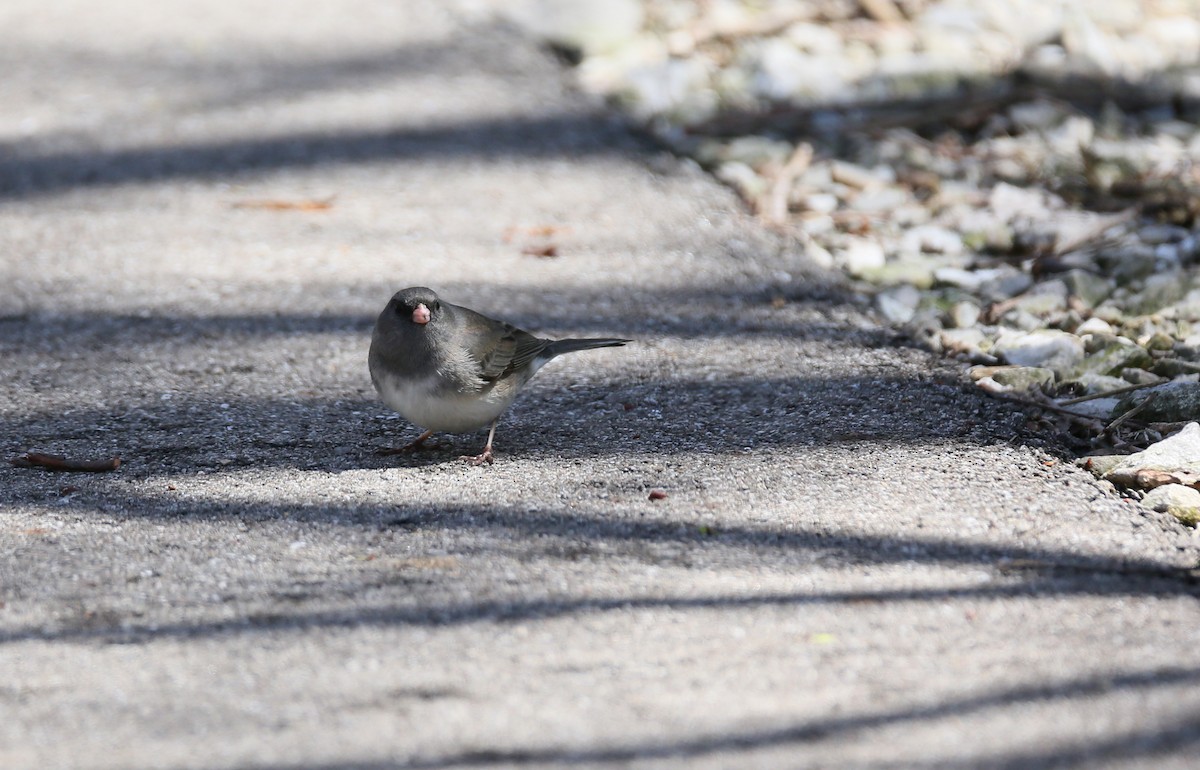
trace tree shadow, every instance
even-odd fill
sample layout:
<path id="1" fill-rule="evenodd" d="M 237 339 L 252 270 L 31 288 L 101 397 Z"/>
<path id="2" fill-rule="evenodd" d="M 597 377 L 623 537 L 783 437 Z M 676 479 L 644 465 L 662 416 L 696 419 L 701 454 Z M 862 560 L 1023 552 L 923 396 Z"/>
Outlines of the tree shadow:
<path id="1" fill-rule="evenodd" d="M 332 591 L 351 607 L 334 609 L 273 605 L 270 609 L 243 611 L 234 619 L 161 622 L 148 619 L 118 618 L 110 624 L 93 620 L 54 629 L 31 627 L 0 630 L 0 644 L 29 640 L 141 643 L 164 638 L 193 638 L 346 627 L 440 627 L 484 622 L 507 623 L 644 609 L 675 611 L 840 605 L 934 604 L 963 598 L 983 602 L 1014 598 L 1200 596 L 1200 570 L 1127 555 L 1081 553 L 1065 547 L 1001 544 L 951 536 L 887 535 L 828 531 L 800 526 L 725 523 L 709 529 L 689 520 L 615 516 L 610 511 L 558 506 L 535 509 L 521 501 L 491 505 L 453 505 L 418 499 L 396 499 L 385 503 L 337 504 L 181 499 L 170 492 L 120 489 L 120 482 L 99 485 L 87 496 L 103 501 L 119 490 L 125 501 L 123 519 L 241 522 L 286 520 L 314 522 L 366 532 L 402 531 L 411 539 L 426 534 L 485 537 L 485 549 L 503 548 L 505 543 L 522 542 L 522 558 L 567 564 L 584 559 L 634 562 L 656 567 L 754 563 L 757 568 L 772 566 L 782 570 L 881 568 L 891 565 L 921 565 L 949 569 L 969 567 L 989 573 L 990 580 L 919 587 L 827 589 L 726 594 L 577 596 L 520 592 L 463 601 L 456 594 L 427 596 L 407 591 L 385 602 L 361 600 L 381 587 L 374 575 L 352 575 L 337 586 L 323 586 L 299 599 L 321 600 Z M 271 588 L 259 581 L 255 591 Z"/>
<path id="2" fill-rule="evenodd" d="M 612 746 L 480 750 L 387 763 L 367 762 L 338 763 L 336 767 L 363 770 L 391 767 L 430 770 L 455 767 L 621 765 L 636 761 L 700 759 L 729 754 L 744 755 L 750 752 L 783 748 L 798 750 L 869 730 L 900 726 L 914 731 L 933 721 L 949 718 L 962 718 L 997 709 L 1016 709 L 1037 703 L 1052 703 L 1064 707 L 1085 699 L 1129 693 L 1152 694 L 1156 689 L 1181 686 L 1200 681 L 1200 669 L 1187 666 L 1132 671 L 1099 677 L 1081 677 L 1053 683 L 1040 682 L 1004 687 L 979 694 L 947 699 L 933 704 L 915 704 L 887 710 L 828 716 L 774 729 L 733 731 L 690 739 L 651 741 Z M 1027 768 L 1090 766 L 1095 763 L 1158 757 L 1200 746 L 1200 712 L 1189 711 L 1164 724 L 1159 724 L 1100 738 L 1092 738 L 1041 749 L 1014 748 L 989 757 L 943 757 L 927 761 L 871 762 L 854 764 L 863 768 L 924 767 L 969 767 L 990 770 L 1015 770 Z M 336 765 L 299 763 L 266 765 L 269 770 L 329 770 Z"/>

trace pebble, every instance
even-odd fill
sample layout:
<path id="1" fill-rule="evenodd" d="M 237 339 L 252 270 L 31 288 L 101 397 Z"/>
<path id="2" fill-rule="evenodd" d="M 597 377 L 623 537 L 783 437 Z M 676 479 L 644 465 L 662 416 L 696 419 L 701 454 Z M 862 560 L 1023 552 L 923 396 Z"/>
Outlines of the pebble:
<path id="1" fill-rule="evenodd" d="M 1192 421 L 1176 434 L 1152 445 L 1143 451 L 1126 456 L 1103 474 L 1104 478 L 1117 484 L 1128 487 L 1151 488 L 1173 483 L 1193 484 L 1200 480 L 1200 425 Z"/>
<path id="2" fill-rule="evenodd" d="M 876 241 L 858 238 L 848 240 L 840 255 L 842 264 L 851 275 L 860 275 L 883 267 L 886 262 L 886 257 L 882 246 Z"/>
<path id="3" fill-rule="evenodd" d="M 1141 501 L 1142 505 L 1152 511 L 1169 513 L 1182 523 L 1193 527 L 1200 523 L 1200 491 L 1190 486 L 1172 483 L 1156 487 L 1147 492 Z"/>
<path id="4" fill-rule="evenodd" d="M 1084 360 L 1085 354 L 1083 341 L 1078 337 L 1066 332 L 1050 329 L 1040 329 L 1029 332 L 1003 331 L 990 351 L 1006 363 L 1023 366 L 1042 367 L 1059 371 L 1071 370 Z"/>
<path id="5" fill-rule="evenodd" d="M 915 315 L 921 299 L 921 292 L 915 287 L 910 284 L 901 284 L 880 292 L 875 298 L 876 306 L 883 317 L 891 323 L 896 324 L 904 324 L 912 320 Z"/>

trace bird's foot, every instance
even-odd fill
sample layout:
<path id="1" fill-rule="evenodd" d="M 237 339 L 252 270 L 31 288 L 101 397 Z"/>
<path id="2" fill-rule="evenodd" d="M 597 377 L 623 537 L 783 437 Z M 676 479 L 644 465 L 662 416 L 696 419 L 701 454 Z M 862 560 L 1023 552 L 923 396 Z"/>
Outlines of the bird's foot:
<path id="1" fill-rule="evenodd" d="M 491 447 L 486 447 L 483 452 L 477 455 L 461 455 L 459 459 L 469 462 L 473 465 L 480 466 L 486 464 L 490 465 L 494 462 Z"/>

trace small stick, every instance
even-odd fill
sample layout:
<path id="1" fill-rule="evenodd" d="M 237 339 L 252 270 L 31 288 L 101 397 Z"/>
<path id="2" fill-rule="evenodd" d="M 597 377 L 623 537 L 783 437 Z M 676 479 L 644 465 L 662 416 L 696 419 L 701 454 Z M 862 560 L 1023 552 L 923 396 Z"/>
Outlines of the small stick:
<path id="1" fill-rule="evenodd" d="M 1063 408 L 1054 403 L 1039 401 L 1014 395 L 1010 393 L 989 391 L 985 389 L 980 389 L 991 396 L 1003 400 L 1007 400 L 1024 405 L 1047 410 L 1095 423 L 1103 424 L 1097 417 Z"/>
<path id="2" fill-rule="evenodd" d="M 787 218 L 789 197 L 795 180 L 809 168 L 813 155 L 813 148 L 808 142 L 801 142 L 795 148 L 789 159 L 776 175 L 770 190 L 759 203 L 758 207 L 760 216 L 767 222 L 776 224 L 785 222 Z"/>
<path id="3" fill-rule="evenodd" d="M 105 472 L 117 470 L 121 464 L 121 458 L 115 457 L 105 460 L 86 461 L 69 459 L 63 456 L 34 452 L 27 452 L 10 460 L 12 465 L 21 468 L 41 468 L 52 471 L 75 472 Z"/>
<path id="4" fill-rule="evenodd" d="M 1065 400 L 1057 403 L 1063 405 L 1071 405 L 1084 402 L 1095 399 L 1124 394 L 1148 387 L 1153 387 L 1164 383 L 1161 382 L 1150 383 L 1134 384 L 1124 387 L 1101 393 L 1092 394 Z"/>
<path id="5" fill-rule="evenodd" d="M 1157 398 L 1158 393 L 1151 393 L 1139 404 L 1117 418 L 1105 428 L 1105 432 L 1111 432 L 1141 411 Z"/>

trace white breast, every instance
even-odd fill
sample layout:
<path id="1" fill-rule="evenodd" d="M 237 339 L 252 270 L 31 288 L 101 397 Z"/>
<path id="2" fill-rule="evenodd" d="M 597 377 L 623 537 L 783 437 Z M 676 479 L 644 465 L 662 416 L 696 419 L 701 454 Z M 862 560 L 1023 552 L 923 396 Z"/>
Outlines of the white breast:
<path id="1" fill-rule="evenodd" d="M 498 390 L 494 388 L 483 393 L 463 394 L 451 392 L 439 392 L 435 389 L 436 381 L 432 378 L 414 381 L 384 375 L 375 381 L 383 402 L 417 426 L 440 432 L 469 432 L 488 425 L 510 406 L 516 395 L 516 388 Z"/>

